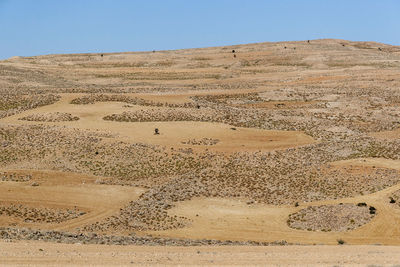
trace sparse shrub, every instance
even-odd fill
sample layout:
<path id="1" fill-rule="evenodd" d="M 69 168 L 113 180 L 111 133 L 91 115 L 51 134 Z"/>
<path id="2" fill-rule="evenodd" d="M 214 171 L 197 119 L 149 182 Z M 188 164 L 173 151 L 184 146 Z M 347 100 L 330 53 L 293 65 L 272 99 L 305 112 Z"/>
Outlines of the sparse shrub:
<path id="1" fill-rule="evenodd" d="M 373 217 L 365 207 L 361 207 L 348 203 L 347 204 L 337 205 L 331 205 L 311 206 L 302 209 L 294 213 L 289 215 L 288 222 L 289 227 L 297 229 L 297 228 L 310 230 L 313 231 L 334 231 L 339 232 L 354 229 L 370 221 Z"/>
<path id="2" fill-rule="evenodd" d="M 370 214 L 376 214 L 376 208 L 372 206 L 370 206 L 369 209 Z"/>
<path id="3" fill-rule="evenodd" d="M 184 73 L 164 70 L 175 64 L 166 52 L 159 60 L 153 55 L 151 61 L 134 63 L 91 60 L 93 56 L 71 56 L 68 60 L 72 65 L 65 65 L 56 58 L 48 58 L 52 72 L 40 68 L 39 60 L 25 58 L 29 68 L 14 66 L 11 61 L 0 65 L 1 87 L 0 118 L 57 101 L 58 97 L 48 93 L 91 93 L 73 100 L 73 104 L 90 104 L 100 101 L 114 101 L 127 103 L 126 109 L 139 105 L 153 108 L 119 114 L 113 114 L 104 118 L 117 121 L 202 121 L 232 124 L 231 131 L 239 127 L 273 130 L 303 131 L 318 140 L 317 144 L 275 151 L 243 152 L 230 155 L 223 155 L 209 151 L 200 153 L 186 149 L 171 150 L 149 144 L 103 141 L 110 136 L 44 126 L 9 126 L 4 123 L 0 128 L 0 162 L 3 169 L 20 163 L 40 168 L 44 166 L 53 169 L 99 175 L 99 183 L 141 186 L 149 190 L 138 200 L 130 203 L 117 214 L 87 228 L 118 230 L 169 229 L 185 226 L 185 218 L 170 217 L 166 211 L 178 201 L 184 201 L 197 197 L 233 197 L 251 199 L 261 203 L 293 205 L 293 201 L 307 202 L 369 194 L 396 184 L 400 180 L 397 171 L 379 168 L 359 170 L 348 168 L 324 168 L 328 162 L 358 157 L 383 157 L 399 160 L 400 145 L 398 141 L 384 141 L 369 137 L 368 133 L 397 129 L 398 113 L 395 108 L 400 100 L 393 74 L 378 73 L 380 68 L 397 67 L 395 63 L 382 63 L 381 59 L 370 61 L 360 56 L 359 62 L 350 62 L 347 52 L 339 47 L 335 48 L 335 62 L 327 62 L 327 67 L 350 67 L 344 74 L 345 78 L 333 79 L 329 72 L 316 74 L 311 81 L 294 80 L 290 86 L 281 86 L 278 80 L 273 82 L 274 90 L 257 93 L 232 94 L 244 90 L 254 90 L 263 84 L 262 75 L 271 71 L 267 64 L 272 64 L 274 73 L 283 68 L 297 71 L 301 79 L 302 69 L 310 66 L 301 62 L 305 57 L 288 53 L 272 53 L 220 66 L 221 73 L 208 73 L 207 69 L 198 70 L 198 66 L 189 66 Z M 144 93 L 177 92 L 185 90 L 231 90 L 225 95 L 194 96 L 191 103 L 177 104 L 152 101 L 128 95 L 127 93 Z M 189 139 L 183 142 L 194 144 L 211 145 L 218 140 Z M 355 66 L 370 66 L 361 75 L 349 69 Z M 355 225 L 339 229 L 345 231 L 361 225 L 359 220 L 345 219 Z M 5 181 L 23 181 L 28 178 L 5 175 Z M 238 75 L 234 81 L 225 78 L 229 69 Z M 257 79 L 241 79 L 242 75 L 257 74 Z M 146 74 L 131 71 L 136 68 L 146 68 Z M 116 83 L 105 84 L 104 78 L 117 79 Z M 96 68 L 95 72 L 79 70 L 86 67 Z M 183 66 L 185 54 L 179 57 L 179 66 Z M 330 231 L 330 225 L 323 225 L 321 230 Z M 371 218 L 367 208 L 363 208 L 367 218 Z M 306 105 L 295 104 L 300 101 L 311 102 Z M 213 58 L 199 57 L 194 60 L 208 60 Z M 351 46 L 369 48 L 364 44 L 356 46 L 352 42 Z M 163 80 L 178 80 L 172 83 L 163 83 Z M 331 52 L 324 48 L 328 59 Z M 124 73 L 118 73 L 118 68 L 124 68 Z M 323 100 L 333 95 L 335 100 Z M 333 109 L 328 103 L 338 104 Z M 341 214 L 334 209 L 332 215 Z M 150 69 L 163 67 L 155 72 Z M 203 78 L 220 79 L 208 81 Z M 359 207 L 368 207 L 365 202 Z M 180 79 L 188 80 L 181 84 Z"/>

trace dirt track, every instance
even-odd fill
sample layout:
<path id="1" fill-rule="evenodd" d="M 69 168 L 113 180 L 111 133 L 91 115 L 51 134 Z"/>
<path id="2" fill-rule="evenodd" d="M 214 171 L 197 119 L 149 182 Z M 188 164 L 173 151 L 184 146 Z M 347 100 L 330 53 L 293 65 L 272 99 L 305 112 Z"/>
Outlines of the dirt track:
<path id="1" fill-rule="evenodd" d="M 10 243 L 0 242 L 0 263 L 8 265 L 27 265 L 31 266 L 40 265 L 58 266 L 71 265 L 85 266 L 92 265 L 116 265 L 120 266 L 153 265 L 218 266 L 242 266 L 246 265 L 275 266 L 325 266 L 346 265 L 357 266 L 376 265 L 380 266 L 400 264 L 400 248 L 391 246 L 297 246 L 245 247 L 169 247 L 123 246 L 89 245 L 79 245 L 51 244 L 39 242 L 22 242 Z"/>

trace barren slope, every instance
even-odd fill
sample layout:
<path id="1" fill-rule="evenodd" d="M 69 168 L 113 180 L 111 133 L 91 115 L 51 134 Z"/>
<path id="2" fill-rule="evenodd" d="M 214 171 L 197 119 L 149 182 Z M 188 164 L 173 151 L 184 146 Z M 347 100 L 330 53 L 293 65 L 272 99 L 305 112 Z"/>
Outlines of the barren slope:
<path id="1" fill-rule="evenodd" d="M 349 244 L 400 245 L 398 193 L 400 189 L 400 127 L 400 47 L 377 43 L 326 39 L 300 42 L 267 43 L 170 51 L 93 54 L 49 55 L 34 57 L 15 57 L 0 62 L 0 238 L 5 239 L 42 239 L 50 241 L 119 244 L 234 244 L 249 245 L 274 243 L 309 244 L 337 244 L 339 239 Z M 362 216 L 348 216 L 353 207 L 361 207 Z M 345 213 L 349 221 L 337 217 Z"/>

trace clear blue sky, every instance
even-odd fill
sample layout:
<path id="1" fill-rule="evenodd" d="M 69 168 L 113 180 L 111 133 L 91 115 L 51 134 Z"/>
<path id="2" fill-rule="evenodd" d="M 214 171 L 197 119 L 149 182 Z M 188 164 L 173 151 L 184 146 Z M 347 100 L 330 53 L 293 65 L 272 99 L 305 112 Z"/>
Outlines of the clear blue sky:
<path id="1" fill-rule="evenodd" d="M 94 0 L 0 0 L 0 59 L 16 56 L 26 56 L 59 53 L 104 52 L 156 50 L 214 46 L 256 42 L 275 41 L 302 40 L 324 38 L 338 38 L 352 40 L 368 40 L 400 45 L 400 0 L 394 0 L 229 0 Z"/>

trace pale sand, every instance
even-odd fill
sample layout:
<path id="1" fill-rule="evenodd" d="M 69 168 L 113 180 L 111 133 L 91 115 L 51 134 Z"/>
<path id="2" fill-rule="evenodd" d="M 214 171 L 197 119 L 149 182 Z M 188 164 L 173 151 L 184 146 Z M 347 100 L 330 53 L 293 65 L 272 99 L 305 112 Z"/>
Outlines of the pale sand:
<path id="1" fill-rule="evenodd" d="M 0 265 L 59 266 L 73 265 L 78 266 L 108 266 L 112 265 L 125 266 L 146 266 L 153 265 L 164 266 L 168 265 L 191 266 L 247 266 L 251 265 L 268 266 L 358 266 L 374 265 L 383 266 L 400 264 L 400 247 L 388 246 L 279 246 L 260 247 L 238 246 L 217 247 L 203 246 L 199 247 L 121 246 L 66 244 L 56 244 L 41 242 L 21 242 L 9 243 L 0 241 Z"/>

